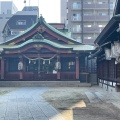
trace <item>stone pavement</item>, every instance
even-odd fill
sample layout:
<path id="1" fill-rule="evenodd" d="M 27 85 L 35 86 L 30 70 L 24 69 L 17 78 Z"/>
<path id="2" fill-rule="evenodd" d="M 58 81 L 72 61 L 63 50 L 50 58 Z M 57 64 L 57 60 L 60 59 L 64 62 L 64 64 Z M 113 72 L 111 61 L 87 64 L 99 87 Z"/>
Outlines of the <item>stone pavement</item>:
<path id="1" fill-rule="evenodd" d="M 91 120 L 120 120 L 113 117 L 116 116 L 120 118 L 117 113 L 113 113 L 113 116 L 107 117 L 112 114 L 114 105 L 113 107 L 112 103 L 113 104 L 118 108 L 114 108 L 114 110 L 118 111 L 119 114 L 119 110 L 116 109 L 119 108 L 120 110 L 120 93 L 112 92 L 105 91 L 105 90 L 97 86 L 95 87 L 90 87 L 84 88 L 86 87 L 81 87 L 81 93 L 86 95 L 87 96 L 89 100 L 91 105 L 95 105 L 95 107 L 92 106 L 92 110 L 90 106 L 88 106 L 84 108 L 77 109 L 64 111 L 63 115 L 61 116 L 62 113 L 58 113 L 58 111 L 54 108 L 47 102 L 43 99 L 41 95 L 46 91 L 49 89 L 46 87 L 25 87 L 17 88 L 11 92 L 8 93 L 0 96 L 0 120 L 89 120 L 87 119 L 91 117 Z M 100 116 L 94 116 L 98 113 L 100 115 L 104 113 L 104 119 Z M 90 114 L 82 114 L 85 113 L 89 113 L 89 111 L 93 112 L 89 115 Z M 110 114 L 108 112 L 106 113 L 104 112 L 109 110 Z M 68 118 L 68 116 L 70 117 L 72 118 Z M 106 109 L 111 108 L 108 110 Z M 75 107 L 74 105 L 73 109 Z M 94 112 L 98 111 L 97 112 L 97 113 Z M 66 117 L 66 118 L 64 117 L 65 115 Z"/>
<path id="2" fill-rule="evenodd" d="M 88 98 L 90 103 L 85 106 L 87 107 L 75 109 L 74 108 L 73 113 L 74 117 L 72 118 L 75 120 L 89 120 L 87 119 L 92 120 L 120 120 L 120 93 L 118 92 L 110 92 L 97 86 L 98 87 L 92 87 L 88 89 L 84 88 L 83 88 L 84 90 L 83 94 L 86 94 L 87 98 Z"/>
<path id="3" fill-rule="evenodd" d="M 16 90 L 7 94 L 0 96 L 0 120 L 49 120 L 58 113 L 55 108 L 54 108 L 41 97 L 40 95 L 47 90 L 47 88 L 39 87 L 24 87 L 22 88 L 16 89 Z"/>

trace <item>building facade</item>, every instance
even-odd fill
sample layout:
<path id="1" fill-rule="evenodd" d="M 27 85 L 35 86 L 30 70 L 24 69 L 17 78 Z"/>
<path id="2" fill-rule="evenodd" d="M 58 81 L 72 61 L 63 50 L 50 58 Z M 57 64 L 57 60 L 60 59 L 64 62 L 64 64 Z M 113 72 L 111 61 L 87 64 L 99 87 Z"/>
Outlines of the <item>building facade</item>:
<path id="1" fill-rule="evenodd" d="M 14 14 L 18 11 L 17 8 L 12 1 L 0 1 L 0 42 L 4 41 L 3 40 L 3 39 L 2 35 L 3 36 L 2 32 L 4 27 L 7 22 L 13 15 Z"/>
<path id="2" fill-rule="evenodd" d="M 106 25 L 112 16 L 113 14 L 115 2 L 117 0 L 61 0 L 61 22 L 65 22 L 67 27 L 69 28 L 72 33 L 72 38 L 73 38 L 80 42 L 89 44 L 93 44 L 95 40 L 102 30 Z"/>
<path id="3" fill-rule="evenodd" d="M 14 3 L 11 1 L 0 1 L 0 14 L 15 14 L 18 10 Z"/>
<path id="4" fill-rule="evenodd" d="M 94 46 L 81 44 L 69 36 L 64 34 L 47 23 L 46 22 L 42 16 L 41 16 L 38 21 L 25 31 L 24 32 L 9 40 L 1 44 L 0 45 L 0 76 L 1 80 L 35 80 L 44 80 L 42 81 L 51 80 L 71 80 L 75 81 L 76 80 L 80 80 L 80 82 L 91 82 L 87 79 L 89 74 L 85 68 L 87 67 L 87 62 L 85 62 L 85 60 L 90 52 L 94 50 Z"/>
<path id="5" fill-rule="evenodd" d="M 4 26 L 2 30 L 1 42 L 7 41 L 7 40 L 12 38 L 13 37 L 14 37 L 22 32 L 23 32 L 28 28 L 32 26 L 32 25 L 38 21 L 38 17 L 39 17 L 38 13 L 39 9 L 37 6 L 25 6 L 22 11 L 19 11 L 13 15 L 9 19 Z"/>
<path id="6" fill-rule="evenodd" d="M 110 20 L 103 30 L 100 34 L 95 41 L 95 45 L 96 43 L 98 46 L 94 52 L 90 55 L 91 58 L 94 57 L 97 59 L 97 73 L 98 81 L 99 85 L 107 90 L 111 91 L 120 90 L 120 6 L 120 0 L 117 0 L 115 9 L 114 14 L 114 15 Z"/>

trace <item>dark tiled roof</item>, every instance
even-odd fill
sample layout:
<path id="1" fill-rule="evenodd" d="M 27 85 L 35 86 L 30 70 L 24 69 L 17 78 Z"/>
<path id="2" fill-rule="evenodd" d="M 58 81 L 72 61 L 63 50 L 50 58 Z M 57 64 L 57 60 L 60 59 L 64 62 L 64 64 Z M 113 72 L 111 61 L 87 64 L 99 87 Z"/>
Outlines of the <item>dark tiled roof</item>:
<path id="1" fill-rule="evenodd" d="M 39 11 L 39 10 L 38 6 L 25 6 L 22 11 Z"/>
<path id="2" fill-rule="evenodd" d="M 9 19 L 7 23 L 10 29 L 26 29 L 33 25 L 35 22 L 36 24 L 37 19 L 37 15 L 15 15 Z M 22 21 L 20 20 L 26 21 L 26 25 L 17 25 L 17 21 Z"/>
<path id="3" fill-rule="evenodd" d="M 31 39 L 29 40 L 24 42 L 24 43 L 17 45 L 0 45 L 0 51 L 7 50 L 13 50 L 21 48 L 29 44 L 37 44 L 35 45 L 41 44 L 39 45 L 45 44 L 53 47 L 59 49 L 69 49 L 75 51 L 91 51 L 95 49 L 95 47 L 90 45 L 83 45 L 81 44 L 75 45 L 61 44 L 54 42 L 51 41 L 46 39 Z"/>
<path id="4" fill-rule="evenodd" d="M 9 40 L 4 43 L 1 44 L 10 44 L 14 43 L 15 40 L 26 35 L 27 34 L 31 31 L 35 29 L 37 27 L 41 25 L 45 26 L 47 30 L 48 28 L 51 32 L 56 34 L 66 39 L 69 43 L 70 44 L 79 44 L 79 42 L 78 42 L 74 39 L 66 35 L 53 27 L 47 23 L 46 22 L 42 16 L 41 16 L 38 21 L 38 22 L 33 25 L 29 28 L 25 30 L 22 34 L 20 34 Z M 81 42 L 80 44 L 82 44 Z"/>
<path id="5" fill-rule="evenodd" d="M 120 14 L 120 0 L 116 0 L 116 4 L 114 10 L 114 14 L 112 15 L 116 15 Z"/>

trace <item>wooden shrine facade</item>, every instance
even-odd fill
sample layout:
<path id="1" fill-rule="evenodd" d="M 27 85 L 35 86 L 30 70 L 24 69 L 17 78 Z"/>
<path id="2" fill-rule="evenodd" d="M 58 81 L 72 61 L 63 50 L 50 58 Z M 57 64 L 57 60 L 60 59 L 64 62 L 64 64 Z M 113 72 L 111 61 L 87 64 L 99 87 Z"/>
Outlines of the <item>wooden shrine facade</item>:
<path id="1" fill-rule="evenodd" d="M 85 45 L 78 42 L 61 32 L 51 26 L 45 22 L 44 18 L 41 16 L 38 21 L 38 22 L 28 29 L 23 33 L 5 42 L 0 45 L 0 57 L 1 61 L 0 68 L 0 76 L 1 80 L 80 80 L 81 78 L 81 74 L 85 74 L 84 75 L 86 79 L 82 80 L 86 82 L 88 74 L 87 70 L 85 69 L 87 64 L 86 63 L 88 54 L 94 49 L 94 47 L 89 45 Z"/>
<path id="2" fill-rule="evenodd" d="M 107 89 L 110 87 L 114 87 L 119 84 L 120 84 L 120 13 L 119 15 L 120 10 L 119 5 L 120 5 L 120 1 L 119 0 L 116 2 L 116 6 L 115 10 L 114 15 L 106 26 L 100 34 L 96 40 L 95 43 L 97 47 L 95 51 L 90 55 L 90 58 L 94 58 L 93 57 L 97 59 L 97 71 L 98 83 L 99 83 Z"/>

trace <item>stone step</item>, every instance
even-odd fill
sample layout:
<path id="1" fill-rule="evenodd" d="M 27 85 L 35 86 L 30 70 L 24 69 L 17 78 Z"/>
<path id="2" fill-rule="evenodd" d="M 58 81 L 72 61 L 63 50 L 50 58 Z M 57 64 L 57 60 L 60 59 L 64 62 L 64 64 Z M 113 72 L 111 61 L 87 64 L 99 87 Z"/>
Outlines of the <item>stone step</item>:
<path id="1" fill-rule="evenodd" d="M 43 87 L 90 87 L 91 85 L 91 83 L 80 83 L 80 81 L 0 81 L 0 87 L 33 87 L 31 86 L 35 87 L 34 86 L 40 87 L 38 86 Z"/>

